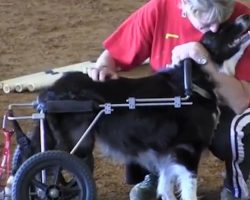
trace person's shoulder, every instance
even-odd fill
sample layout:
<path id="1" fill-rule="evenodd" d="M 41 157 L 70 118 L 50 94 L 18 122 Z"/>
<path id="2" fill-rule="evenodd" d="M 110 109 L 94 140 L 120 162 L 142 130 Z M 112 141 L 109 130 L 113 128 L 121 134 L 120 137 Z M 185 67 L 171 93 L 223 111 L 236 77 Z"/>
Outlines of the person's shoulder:
<path id="1" fill-rule="evenodd" d="M 236 5 L 239 4 L 239 5 L 243 5 L 245 8 L 245 6 L 249 8 L 250 8 L 250 1 L 248 0 L 238 0 L 240 1 L 236 1 Z"/>
<path id="2" fill-rule="evenodd" d="M 250 8 L 245 4 L 241 2 L 237 1 L 236 0 L 233 12 L 228 21 L 233 21 L 239 16 L 243 14 L 250 14 Z"/>
<path id="3" fill-rule="evenodd" d="M 150 0 L 143 6 L 142 10 L 148 12 L 153 13 L 157 16 L 162 16 L 167 13 L 171 11 L 172 12 L 170 13 L 175 12 L 179 9 L 179 0 Z"/>
<path id="4" fill-rule="evenodd" d="M 238 1 L 235 3 L 234 13 L 238 14 L 239 15 L 243 14 L 250 13 L 250 7 L 249 7 L 250 5 L 246 4 L 248 3 L 243 3 Z"/>

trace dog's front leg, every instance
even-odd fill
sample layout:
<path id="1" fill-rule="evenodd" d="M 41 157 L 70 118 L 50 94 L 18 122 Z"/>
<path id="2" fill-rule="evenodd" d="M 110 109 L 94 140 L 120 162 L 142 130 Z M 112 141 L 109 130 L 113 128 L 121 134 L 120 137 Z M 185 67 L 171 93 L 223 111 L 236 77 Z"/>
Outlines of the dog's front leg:
<path id="1" fill-rule="evenodd" d="M 159 177 L 157 191 L 157 198 L 163 200 L 177 200 L 176 196 L 175 198 L 174 189 L 174 181 L 170 179 L 165 175 L 161 174 Z M 167 172 L 166 173 L 167 175 Z"/>
<path id="2" fill-rule="evenodd" d="M 193 173 L 186 169 L 186 167 L 182 166 L 178 166 L 178 170 L 176 171 L 180 171 L 178 173 L 177 182 L 177 186 L 179 186 L 180 198 L 182 200 L 197 200 L 197 175 L 193 174 Z"/>
<path id="3" fill-rule="evenodd" d="M 177 199 L 175 195 L 179 196 L 179 199 L 184 200 L 197 200 L 197 177 L 192 172 L 188 171 L 186 167 L 182 165 L 175 163 L 168 163 L 168 167 L 161 167 L 157 191 L 158 196 L 162 198 L 162 200 L 175 200 Z"/>
<path id="4" fill-rule="evenodd" d="M 172 169 L 172 164 L 170 164 L 167 160 L 166 164 L 165 162 L 161 163 L 160 167 L 159 168 L 159 175 L 157 191 L 157 197 L 160 198 L 162 199 L 160 200 L 177 200 L 174 193 L 175 179 L 176 179 L 174 171 Z M 168 159 L 169 158 L 165 159 L 168 160 Z"/>

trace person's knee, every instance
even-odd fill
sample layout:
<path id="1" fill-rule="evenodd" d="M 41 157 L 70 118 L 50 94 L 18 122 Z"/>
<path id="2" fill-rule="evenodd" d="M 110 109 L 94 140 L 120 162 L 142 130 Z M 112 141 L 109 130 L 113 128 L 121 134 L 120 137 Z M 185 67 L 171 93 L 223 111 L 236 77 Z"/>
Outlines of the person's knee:
<path id="1" fill-rule="evenodd" d="M 226 160 L 230 160 L 232 156 L 230 133 L 230 131 L 231 123 L 235 115 L 235 114 L 233 111 L 226 107 L 222 107 L 221 109 L 222 113 L 221 112 L 220 122 L 214 134 L 213 138 L 211 142 L 210 149 L 213 154 L 220 159 L 225 161 Z"/>
<path id="2" fill-rule="evenodd" d="M 221 160 L 225 161 L 226 160 L 230 160 L 232 156 L 231 155 L 231 149 L 230 140 L 225 133 L 216 133 L 214 137 L 209 148 L 212 153 L 218 158 Z"/>

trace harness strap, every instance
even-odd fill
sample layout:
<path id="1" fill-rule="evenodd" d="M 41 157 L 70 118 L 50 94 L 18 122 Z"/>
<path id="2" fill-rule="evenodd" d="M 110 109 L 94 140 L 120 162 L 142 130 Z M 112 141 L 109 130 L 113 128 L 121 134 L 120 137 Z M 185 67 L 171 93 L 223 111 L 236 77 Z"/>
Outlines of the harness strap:
<path id="1" fill-rule="evenodd" d="M 211 94 L 202 88 L 195 84 L 192 84 L 192 87 L 193 91 L 199 94 L 203 97 L 208 99 L 212 99 L 212 98 Z"/>
<path id="2" fill-rule="evenodd" d="M 26 156 L 30 155 L 31 149 L 30 141 L 28 137 L 25 134 L 19 124 L 16 120 L 12 120 L 13 127 L 15 132 L 16 140 L 19 145 L 22 152 L 25 156 Z M 11 110 L 9 110 L 8 115 L 13 117 L 14 115 L 13 116 L 13 111 Z"/>

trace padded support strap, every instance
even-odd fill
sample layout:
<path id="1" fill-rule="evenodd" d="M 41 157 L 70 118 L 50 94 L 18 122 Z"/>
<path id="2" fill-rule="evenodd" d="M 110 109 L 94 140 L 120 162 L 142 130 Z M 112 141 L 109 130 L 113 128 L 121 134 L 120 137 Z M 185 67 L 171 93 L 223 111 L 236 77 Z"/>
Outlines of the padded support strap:
<path id="1" fill-rule="evenodd" d="M 95 103 L 94 101 L 86 100 L 86 101 L 68 100 L 50 100 L 52 101 L 47 101 L 45 105 L 45 112 L 50 113 L 71 113 L 90 112 L 96 110 L 98 107 Z"/>

